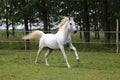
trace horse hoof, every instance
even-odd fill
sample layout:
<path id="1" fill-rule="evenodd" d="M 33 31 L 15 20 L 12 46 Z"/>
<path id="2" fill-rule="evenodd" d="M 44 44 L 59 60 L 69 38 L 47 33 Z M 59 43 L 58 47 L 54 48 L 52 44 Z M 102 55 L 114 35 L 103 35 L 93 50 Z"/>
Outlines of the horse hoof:
<path id="1" fill-rule="evenodd" d="M 68 68 L 71 68 L 69 64 Z"/>
<path id="2" fill-rule="evenodd" d="M 79 62 L 80 62 L 80 59 L 75 59 Z"/>
<path id="3" fill-rule="evenodd" d="M 37 62 L 35 62 L 35 65 L 37 65 Z"/>
<path id="4" fill-rule="evenodd" d="M 70 68 L 72 67 L 67 67 Z"/>
<path id="5" fill-rule="evenodd" d="M 49 64 L 44 64 L 47 66 L 49 66 Z"/>

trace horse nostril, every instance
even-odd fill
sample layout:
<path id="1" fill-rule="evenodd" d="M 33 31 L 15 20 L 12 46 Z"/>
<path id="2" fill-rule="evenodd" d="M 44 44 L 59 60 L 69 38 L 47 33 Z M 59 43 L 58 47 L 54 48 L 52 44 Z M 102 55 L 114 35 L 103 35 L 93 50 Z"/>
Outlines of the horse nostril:
<path id="1" fill-rule="evenodd" d="M 74 31 L 74 33 L 77 33 L 77 31 Z"/>

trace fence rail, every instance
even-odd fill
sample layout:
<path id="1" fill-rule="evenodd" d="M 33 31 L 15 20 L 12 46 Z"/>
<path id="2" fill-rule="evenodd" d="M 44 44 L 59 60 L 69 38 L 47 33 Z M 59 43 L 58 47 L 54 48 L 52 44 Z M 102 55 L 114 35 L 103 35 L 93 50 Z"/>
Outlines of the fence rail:
<path id="1" fill-rule="evenodd" d="M 102 45 L 107 44 L 114 45 L 115 46 L 116 44 L 117 54 L 119 50 L 119 45 L 120 43 L 118 38 L 119 36 L 118 35 L 120 32 L 118 31 L 98 31 L 99 33 L 99 39 L 95 39 L 95 31 L 89 31 L 90 33 L 90 40 L 89 44 L 99 44 L 97 45 L 104 44 Z M 29 45 L 27 45 L 25 40 L 22 40 L 22 38 L 25 34 L 24 35 L 24 31 L 20 30 L 21 31 L 17 30 L 15 32 L 15 37 L 14 35 L 13 37 L 11 32 L 13 31 L 10 31 L 10 37 L 7 39 L 5 35 L 6 35 L 6 31 L 0 31 L 0 48 L 1 49 L 5 48 L 4 49 L 7 47 L 2 47 L 1 46 L 4 46 L 5 43 L 9 49 L 8 45 L 9 46 L 10 44 L 12 46 L 17 45 L 21 45 L 23 50 L 23 47 L 26 51 L 27 50 L 27 46 Z M 72 42 L 76 44 L 86 44 L 85 40 L 84 35 L 85 32 L 89 32 L 87 31 L 78 31 L 78 33 L 76 34 L 72 34 Z M 107 39 L 110 40 L 110 43 L 105 43 L 105 40 L 104 33 L 110 33 L 111 35 L 111 39 Z M 30 40 L 31 45 L 32 44 L 36 44 L 38 47 L 38 40 Z M 52 31 L 49 33 L 53 33 L 53 34 L 57 32 L 58 31 Z M 15 47 L 19 49 L 19 46 Z"/>

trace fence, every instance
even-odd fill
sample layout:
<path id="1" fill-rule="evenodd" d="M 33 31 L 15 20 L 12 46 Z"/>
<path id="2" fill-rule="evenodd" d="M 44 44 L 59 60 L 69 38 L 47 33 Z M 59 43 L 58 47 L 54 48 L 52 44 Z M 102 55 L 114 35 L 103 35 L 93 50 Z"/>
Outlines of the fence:
<path id="1" fill-rule="evenodd" d="M 0 33 L 0 49 L 25 49 L 23 50 L 32 49 L 37 49 L 38 47 L 38 40 L 32 40 L 28 43 L 30 44 L 25 44 L 27 43 L 26 40 L 22 40 L 22 38 L 25 34 L 24 35 L 24 30 L 16 30 L 15 32 L 15 36 L 12 36 L 12 31 L 9 32 L 10 34 L 9 38 L 7 40 L 6 36 L 6 32 L 5 30 L 1 30 Z M 110 49 L 114 48 L 114 52 L 115 50 L 117 54 L 119 51 L 119 35 L 118 35 L 120 32 L 118 30 L 120 29 L 118 29 L 119 27 L 118 20 L 116 20 L 117 24 L 117 26 L 116 31 L 96 31 L 98 32 L 94 31 L 90 31 L 90 43 L 89 41 L 90 46 L 87 47 L 91 49 L 94 46 L 94 48 L 99 48 L 100 48 L 99 46 L 101 45 L 101 48 L 102 46 L 101 51 L 102 49 L 102 48 L 105 49 L 106 48 L 103 48 L 105 45 L 106 43 L 105 42 L 104 33 L 107 32 L 105 33 L 109 33 L 111 34 L 111 38 L 107 40 L 111 42 L 107 43 L 108 44 L 110 44 L 108 45 L 112 47 Z M 84 48 L 86 48 L 86 44 L 84 36 L 84 32 L 86 31 L 80 31 L 76 34 L 72 34 L 72 41 L 74 44 L 78 49 L 83 48 L 84 45 Z M 53 32 L 53 34 L 57 32 L 55 31 L 51 31 L 52 34 Z M 90 47 L 91 45 L 91 48 Z"/>

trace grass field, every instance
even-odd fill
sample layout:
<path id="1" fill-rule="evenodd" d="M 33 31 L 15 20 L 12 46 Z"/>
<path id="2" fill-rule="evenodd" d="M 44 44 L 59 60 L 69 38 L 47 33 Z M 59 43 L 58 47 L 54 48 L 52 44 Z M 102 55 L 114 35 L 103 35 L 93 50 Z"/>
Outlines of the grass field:
<path id="1" fill-rule="evenodd" d="M 36 65 L 35 66 L 34 61 L 36 56 L 36 52 L 38 51 L 24 51 L 6 50 L 0 50 L 0 80 L 120 80 L 120 55 L 115 53 L 89 52 L 79 52 L 79 56 L 81 60 L 80 62 L 76 62 L 74 54 L 70 51 L 66 51 L 67 53 L 68 59 L 70 64 L 72 68 L 68 69 L 69 68 L 66 68 L 65 60 L 64 60 L 62 55 L 60 51 L 58 50 L 53 52 L 49 57 L 49 62 L 50 66 L 48 67 L 44 65 L 44 54 L 46 50 L 42 51 L 42 53 L 39 59 L 39 63 Z"/>

